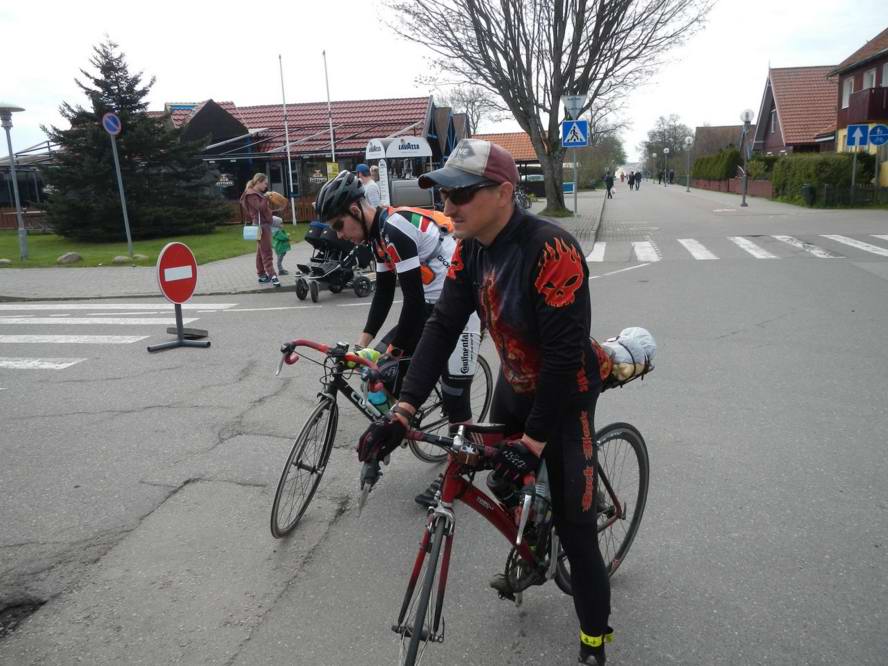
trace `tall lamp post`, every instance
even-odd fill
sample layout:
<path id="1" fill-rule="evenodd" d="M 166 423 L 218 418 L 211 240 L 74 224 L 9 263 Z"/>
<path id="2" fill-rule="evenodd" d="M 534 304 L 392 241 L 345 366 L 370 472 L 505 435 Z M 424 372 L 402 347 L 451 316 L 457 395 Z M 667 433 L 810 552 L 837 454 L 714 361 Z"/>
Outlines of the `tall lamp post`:
<path id="1" fill-rule="evenodd" d="M 664 147 L 663 151 L 664 153 L 664 187 L 667 187 L 669 178 L 668 177 L 668 159 L 670 151 L 669 147 Z"/>
<path id="2" fill-rule="evenodd" d="M 691 136 L 687 136 L 684 141 L 686 149 L 687 157 L 686 185 L 686 192 L 690 192 L 690 188 L 689 185 L 691 172 L 690 171 L 690 161 L 691 147 L 693 143 L 693 139 Z"/>
<path id="3" fill-rule="evenodd" d="M 656 175 L 656 172 L 658 168 L 658 155 L 655 151 L 652 155 L 653 161 L 653 167 L 651 175 L 652 180 Z"/>
<path id="4" fill-rule="evenodd" d="M 746 109 L 741 113 L 740 118 L 743 123 L 743 129 L 741 141 L 741 149 L 743 157 L 743 186 L 741 207 L 748 207 L 746 199 L 748 188 L 748 173 L 747 169 L 748 155 L 748 150 L 746 144 L 746 139 L 755 113 L 750 109 Z"/>
<path id="5" fill-rule="evenodd" d="M 24 111 L 23 108 L 10 104 L 4 103 L 0 103 L 0 123 L 5 131 L 7 140 L 10 162 L 10 168 L 17 218 L 19 243 L 20 249 L 20 258 L 23 260 L 28 258 L 27 239 L 17 184 L 17 177 L 15 167 L 15 155 L 12 147 L 10 131 L 12 127 L 11 113 Z"/>

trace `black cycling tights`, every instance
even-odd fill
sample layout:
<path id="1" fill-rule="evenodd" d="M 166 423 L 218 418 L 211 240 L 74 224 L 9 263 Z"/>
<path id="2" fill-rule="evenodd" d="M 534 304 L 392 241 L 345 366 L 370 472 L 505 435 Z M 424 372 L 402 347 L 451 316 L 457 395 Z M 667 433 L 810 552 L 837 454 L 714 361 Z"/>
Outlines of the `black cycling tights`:
<path id="1" fill-rule="evenodd" d="M 582 631 L 591 636 L 601 636 L 607 629 L 610 610 L 610 590 L 608 574 L 598 545 L 595 501 L 597 480 L 596 467 L 597 453 L 594 443 L 594 413 L 598 394 L 597 390 L 564 408 L 552 425 L 543 455 L 549 475 L 555 525 L 570 564 L 574 604 Z M 506 433 L 512 435 L 521 433 L 533 403 L 533 394 L 516 394 L 500 372 L 490 411 L 490 422 L 506 424 Z"/>

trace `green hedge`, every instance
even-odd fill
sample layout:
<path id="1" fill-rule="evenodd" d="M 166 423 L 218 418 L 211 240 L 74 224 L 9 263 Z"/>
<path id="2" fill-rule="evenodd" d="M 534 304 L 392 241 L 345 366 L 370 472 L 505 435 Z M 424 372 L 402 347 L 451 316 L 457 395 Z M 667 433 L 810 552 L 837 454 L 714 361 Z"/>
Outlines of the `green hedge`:
<path id="1" fill-rule="evenodd" d="M 727 148 L 716 154 L 699 158 L 695 160 L 692 170 L 692 177 L 696 179 L 717 180 L 724 180 L 732 178 L 737 174 L 737 167 L 741 164 L 742 160 L 740 152 L 735 148 Z"/>
<path id="2" fill-rule="evenodd" d="M 775 195 L 791 199 L 800 199 L 802 185 L 808 185 L 817 188 L 826 185 L 843 188 L 851 187 L 852 155 L 848 153 L 812 153 L 810 154 L 796 154 L 783 156 L 775 163 L 771 178 Z M 874 156 L 862 153 L 857 158 L 857 171 L 856 183 L 861 184 L 867 183 L 873 178 L 874 168 Z"/>
<path id="3" fill-rule="evenodd" d="M 770 180 L 774 166 L 781 157 L 773 155 L 765 155 L 757 154 L 751 159 L 750 159 L 747 166 L 750 179 L 757 180 Z"/>

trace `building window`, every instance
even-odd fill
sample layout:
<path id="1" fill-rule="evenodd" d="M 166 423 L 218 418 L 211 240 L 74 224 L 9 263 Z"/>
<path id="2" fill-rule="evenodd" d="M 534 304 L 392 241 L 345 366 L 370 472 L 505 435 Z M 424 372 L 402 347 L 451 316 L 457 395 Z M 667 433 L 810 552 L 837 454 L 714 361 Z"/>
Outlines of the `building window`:
<path id="1" fill-rule="evenodd" d="M 875 87 L 876 79 L 876 69 L 874 68 L 867 71 L 863 73 L 863 85 L 862 89 L 867 89 Z"/>
<path id="2" fill-rule="evenodd" d="M 842 108 L 848 108 L 850 101 L 850 97 L 854 90 L 853 91 L 854 84 L 853 80 L 853 76 L 852 76 L 844 80 L 842 90 Z"/>
<path id="3" fill-rule="evenodd" d="M 776 108 L 772 108 L 770 113 L 769 128 L 769 133 L 773 134 L 776 130 L 777 119 Z"/>
<path id="4" fill-rule="evenodd" d="M 881 87 L 885 87 L 888 88 L 888 63 L 884 63 L 882 67 Z"/>

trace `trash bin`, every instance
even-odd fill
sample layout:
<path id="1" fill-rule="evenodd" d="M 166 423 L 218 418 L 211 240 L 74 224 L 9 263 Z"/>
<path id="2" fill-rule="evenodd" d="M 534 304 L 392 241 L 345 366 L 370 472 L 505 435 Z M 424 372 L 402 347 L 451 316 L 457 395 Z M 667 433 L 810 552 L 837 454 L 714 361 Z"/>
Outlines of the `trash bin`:
<path id="1" fill-rule="evenodd" d="M 816 190 L 814 186 L 809 184 L 803 184 L 800 189 L 800 194 L 806 205 L 810 207 L 814 205 L 816 194 Z"/>

